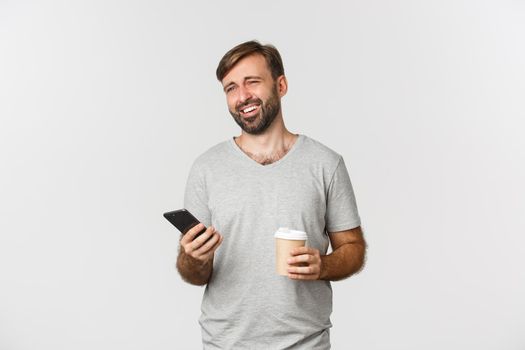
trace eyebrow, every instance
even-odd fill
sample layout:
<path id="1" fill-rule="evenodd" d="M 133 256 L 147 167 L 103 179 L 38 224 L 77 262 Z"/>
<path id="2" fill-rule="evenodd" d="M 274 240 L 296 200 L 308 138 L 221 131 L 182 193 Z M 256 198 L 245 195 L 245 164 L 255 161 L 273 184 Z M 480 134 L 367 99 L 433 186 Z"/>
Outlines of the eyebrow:
<path id="1" fill-rule="evenodd" d="M 245 80 L 254 79 L 261 79 L 262 81 L 262 77 L 258 76 L 247 76 L 243 79 Z"/>
<path id="2" fill-rule="evenodd" d="M 262 80 L 262 77 L 260 76 L 250 75 L 252 76 L 247 76 L 243 78 L 243 82 L 244 81 L 251 79 L 255 79 Z M 228 84 L 224 86 L 223 90 L 226 91 L 227 88 L 233 84 L 236 84 L 233 82 L 229 82 Z"/>

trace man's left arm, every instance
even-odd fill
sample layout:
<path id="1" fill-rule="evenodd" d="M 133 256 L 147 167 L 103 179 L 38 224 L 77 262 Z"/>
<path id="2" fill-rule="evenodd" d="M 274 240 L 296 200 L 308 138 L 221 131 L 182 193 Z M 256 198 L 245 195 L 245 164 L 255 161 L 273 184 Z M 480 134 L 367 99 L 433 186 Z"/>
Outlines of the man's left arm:
<path id="1" fill-rule="evenodd" d="M 309 247 L 304 247 L 294 248 L 291 253 L 292 256 L 288 259 L 289 269 L 288 267 L 289 278 L 301 280 L 326 280 L 337 281 L 348 277 L 360 271 L 364 265 L 366 250 L 366 243 L 360 226 L 349 230 L 329 233 L 330 242 L 332 247 L 332 252 L 327 255 L 320 255 L 319 250 Z"/>

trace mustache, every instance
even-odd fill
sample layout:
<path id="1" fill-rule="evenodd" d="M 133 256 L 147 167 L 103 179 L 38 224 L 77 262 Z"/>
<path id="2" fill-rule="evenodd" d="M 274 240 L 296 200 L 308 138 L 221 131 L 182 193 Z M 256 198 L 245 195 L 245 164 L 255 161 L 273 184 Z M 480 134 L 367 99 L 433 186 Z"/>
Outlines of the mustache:
<path id="1" fill-rule="evenodd" d="M 259 98 L 255 98 L 246 101 L 240 105 L 236 107 L 236 109 L 238 112 L 243 108 L 251 104 L 256 103 L 261 105 L 262 107 L 262 102 Z"/>

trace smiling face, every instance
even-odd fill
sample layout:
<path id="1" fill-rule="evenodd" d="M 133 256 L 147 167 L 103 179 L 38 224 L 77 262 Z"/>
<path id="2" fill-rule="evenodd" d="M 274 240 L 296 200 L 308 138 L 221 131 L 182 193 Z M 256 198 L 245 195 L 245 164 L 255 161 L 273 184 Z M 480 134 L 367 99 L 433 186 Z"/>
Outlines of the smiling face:
<path id="1" fill-rule="evenodd" d="M 264 56 L 258 54 L 254 54 L 246 57 L 241 60 L 226 74 L 222 80 L 222 84 L 225 92 L 229 111 L 237 124 L 246 132 L 250 134 L 261 134 L 268 128 L 279 114 L 281 110 L 280 98 L 286 93 L 286 81 L 284 76 L 278 77 L 276 82 L 272 77 Z"/>

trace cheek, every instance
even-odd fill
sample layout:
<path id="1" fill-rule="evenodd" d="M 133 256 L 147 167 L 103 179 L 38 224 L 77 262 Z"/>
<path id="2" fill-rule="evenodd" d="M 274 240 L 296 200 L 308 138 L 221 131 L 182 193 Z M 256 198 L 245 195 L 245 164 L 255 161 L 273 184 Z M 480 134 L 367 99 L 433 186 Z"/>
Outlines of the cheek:
<path id="1" fill-rule="evenodd" d="M 227 98 L 227 105 L 229 109 L 229 110 L 234 111 L 236 111 L 236 100 L 232 98 L 228 97 Z"/>

